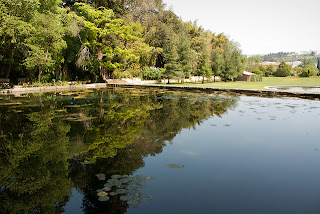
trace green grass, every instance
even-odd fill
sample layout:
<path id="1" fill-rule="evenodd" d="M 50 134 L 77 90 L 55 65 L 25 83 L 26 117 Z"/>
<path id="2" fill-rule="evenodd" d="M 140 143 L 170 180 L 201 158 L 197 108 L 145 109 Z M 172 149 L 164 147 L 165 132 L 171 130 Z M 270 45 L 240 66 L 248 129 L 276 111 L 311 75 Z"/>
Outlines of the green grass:
<path id="1" fill-rule="evenodd" d="M 249 89 L 268 90 L 263 87 L 270 86 L 320 86 L 320 77 L 311 77 L 307 78 L 293 77 L 263 77 L 263 81 L 261 82 L 244 82 L 240 81 L 232 82 L 221 82 L 209 83 L 205 82 L 204 84 L 200 83 L 191 83 L 175 84 L 171 84 L 174 85 L 192 86 L 203 87 L 227 88 L 240 89 Z"/>

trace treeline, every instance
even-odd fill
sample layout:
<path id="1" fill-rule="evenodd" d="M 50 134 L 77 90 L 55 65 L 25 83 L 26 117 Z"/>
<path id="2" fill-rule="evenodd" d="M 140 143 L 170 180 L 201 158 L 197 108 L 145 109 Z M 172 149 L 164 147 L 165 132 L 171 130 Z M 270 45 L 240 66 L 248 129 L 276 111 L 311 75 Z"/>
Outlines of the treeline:
<path id="1" fill-rule="evenodd" d="M 244 68 L 245 60 L 238 45 L 222 34 L 216 34 L 204 29 L 195 22 L 184 22 L 170 10 L 165 10 L 165 4 L 160 0 L 95 0 L 91 1 L 63 0 L 0 0 L 0 78 L 7 78 L 16 83 L 19 78 L 27 78 L 32 81 L 49 82 L 53 79 L 60 80 L 89 80 L 93 82 L 104 81 L 109 78 L 134 77 L 140 76 L 143 69 L 151 67 L 162 68 L 160 77 L 170 79 L 182 79 L 194 75 L 206 77 L 219 75 L 224 80 L 232 80 L 241 74 Z"/>
<path id="2" fill-rule="evenodd" d="M 246 59 L 246 71 L 247 71 L 268 77 L 269 76 L 283 77 L 290 76 L 309 77 L 319 75 L 320 73 L 320 57 L 317 61 L 317 67 L 313 60 L 309 60 L 305 58 L 304 57 L 301 63 L 301 64 L 295 67 L 293 67 L 291 63 L 291 65 L 284 61 L 275 66 L 274 64 L 263 65 L 263 58 L 259 56 L 252 56 Z"/>

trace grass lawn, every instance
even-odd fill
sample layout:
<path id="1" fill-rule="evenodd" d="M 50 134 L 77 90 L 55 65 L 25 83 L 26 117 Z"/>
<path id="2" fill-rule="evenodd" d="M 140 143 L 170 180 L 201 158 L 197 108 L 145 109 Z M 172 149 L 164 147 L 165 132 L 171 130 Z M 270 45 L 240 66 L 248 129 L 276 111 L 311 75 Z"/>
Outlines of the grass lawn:
<path id="1" fill-rule="evenodd" d="M 205 84 L 199 83 L 195 83 L 171 84 L 174 85 L 192 86 L 205 87 L 228 88 L 241 89 L 253 89 L 268 90 L 263 87 L 270 86 L 320 86 L 320 77 L 311 77 L 307 78 L 295 77 L 263 77 L 263 81 L 261 82 L 242 82 L 244 81 L 229 82 L 203 83 Z"/>

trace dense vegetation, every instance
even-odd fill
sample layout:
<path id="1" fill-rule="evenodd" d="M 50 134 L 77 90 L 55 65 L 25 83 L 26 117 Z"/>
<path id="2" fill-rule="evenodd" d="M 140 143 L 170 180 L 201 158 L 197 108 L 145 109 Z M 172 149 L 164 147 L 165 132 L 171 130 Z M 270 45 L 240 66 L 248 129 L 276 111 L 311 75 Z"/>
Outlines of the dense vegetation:
<path id="1" fill-rule="evenodd" d="M 18 78 L 27 78 L 33 81 L 49 82 L 53 79 L 60 80 L 89 80 L 95 82 L 115 77 L 131 77 L 140 76 L 142 69 L 150 67 L 163 68 L 162 78 L 173 79 L 180 79 L 194 75 L 200 75 L 206 77 L 218 75 L 225 80 L 231 80 L 240 75 L 243 70 L 245 58 L 242 54 L 237 44 L 231 41 L 223 34 L 215 34 L 200 27 L 195 23 L 182 21 L 170 10 L 166 10 L 165 5 L 161 0 L 95 0 L 91 1 L 69 0 L 0 0 L 0 78 L 8 78 L 17 84 Z M 149 74 L 153 77 L 159 75 Z"/>
<path id="2" fill-rule="evenodd" d="M 247 71 L 268 77 L 271 76 L 281 77 L 292 76 L 306 77 L 315 76 L 320 74 L 320 67 L 319 65 L 320 59 L 317 60 L 317 67 L 315 64 L 314 60 L 309 60 L 306 58 L 301 59 L 302 63 L 303 64 L 297 65 L 299 66 L 293 68 L 284 61 L 282 61 L 276 68 L 274 64 L 264 65 L 262 64 L 263 60 L 263 58 L 259 56 L 252 56 L 247 58 L 246 63 L 246 69 Z"/>

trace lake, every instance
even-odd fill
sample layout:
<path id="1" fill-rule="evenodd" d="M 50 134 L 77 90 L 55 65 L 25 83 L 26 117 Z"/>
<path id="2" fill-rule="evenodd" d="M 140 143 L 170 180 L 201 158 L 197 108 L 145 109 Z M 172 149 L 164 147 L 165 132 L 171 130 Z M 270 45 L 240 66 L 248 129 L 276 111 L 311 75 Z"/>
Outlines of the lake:
<path id="1" fill-rule="evenodd" d="M 266 98 L 215 93 L 203 93 L 150 89 L 118 88 L 24 95 L 19 97 L 9 96 L 0 96 L 0 133 L 1 137 L 0 170 L 0 201 L 1 213 L 109 213 L 113 214 L 174 213 L 265 214 L 302 214 L 320 213 L 320 101 L 285 98 Z"/>

